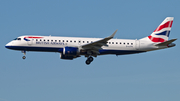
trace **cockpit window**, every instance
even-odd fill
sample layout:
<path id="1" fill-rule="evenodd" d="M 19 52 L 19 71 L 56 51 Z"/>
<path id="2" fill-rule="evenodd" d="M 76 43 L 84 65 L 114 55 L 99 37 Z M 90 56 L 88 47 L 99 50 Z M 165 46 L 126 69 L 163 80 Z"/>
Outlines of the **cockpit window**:
<path id="1" fill-rule="evenodd" d="M 16 38 L 13 40 L 21 40 L 21 38 Z"/>
<path id="2" fill-rule="evenodd" d="M 17 40 L 17 38 L 13 39 L 16 40 Z"/>

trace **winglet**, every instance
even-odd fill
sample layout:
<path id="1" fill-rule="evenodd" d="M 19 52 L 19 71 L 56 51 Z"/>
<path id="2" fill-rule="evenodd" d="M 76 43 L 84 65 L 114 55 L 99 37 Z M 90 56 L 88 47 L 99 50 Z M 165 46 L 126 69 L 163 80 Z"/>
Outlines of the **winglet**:
<path id="1" fill-rule="evenodd" d="M 113 38 L 116 33 L 118 30 L 118 29 L 110 36 L 109 37 L 109 38 Z"/>

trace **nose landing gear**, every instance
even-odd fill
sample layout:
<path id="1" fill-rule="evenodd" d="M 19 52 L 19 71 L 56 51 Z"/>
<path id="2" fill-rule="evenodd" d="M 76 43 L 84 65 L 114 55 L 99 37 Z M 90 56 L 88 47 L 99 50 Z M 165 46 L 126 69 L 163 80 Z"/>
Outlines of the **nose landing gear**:
<path id="1" fill-rule="evenodd" d="M 26 56 L 23 56 L 22 59 L 26 59 Z"/>
<path id="2" fill-rule="evenodd" d="M 91 56 L 87 58 L 86 63 L 88 65 L 94 60 L 92 56 Z"/>
<path id="3" fill-rule="evenodd" d="M 21 58 L 23 59 L 27 59 L 26 58 L 25 54 L 26 56 L 26 51 L 22 51 L 22 53 L 25 55 Z"/>

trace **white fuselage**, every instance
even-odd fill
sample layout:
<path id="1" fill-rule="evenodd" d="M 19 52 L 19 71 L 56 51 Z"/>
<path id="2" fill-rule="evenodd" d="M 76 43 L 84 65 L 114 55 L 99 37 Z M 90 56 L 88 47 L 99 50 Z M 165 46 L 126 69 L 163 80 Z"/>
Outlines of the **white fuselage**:
<path id="1" fill-rule="evenodd" d="M 13 50 L 30 51 L 41 51 L 54 52 L 58 52 L 62 53 L 63 52 L 63 48 L 67 46 L 70 47 L 80 47 L 80 46 L 101 40 L 103 38 L 91 38 L 73 37 L 62 37 L 44 36 L 37 36 L 30 38 L 28 38 L 28 41 L 24 39 L 25 37 L 29 36 L 28 34 L 27 36 L 23 36 L 17 37 L 21 39 L 19 40 L 14 40 L 10 42 L 6 45 L 6 48 L 15 49 Z M 137 40 L 119 39 L 110 39 L 107 44 L 107 46 L 102 46 L 102 49 L 99 50 L 100 54 L 98 55 L 107 54 L 115 54 L 117 55 L 130 54 L 144 52 L 157 49 L 158 48 L 153 45 L 144 41 Z"/>

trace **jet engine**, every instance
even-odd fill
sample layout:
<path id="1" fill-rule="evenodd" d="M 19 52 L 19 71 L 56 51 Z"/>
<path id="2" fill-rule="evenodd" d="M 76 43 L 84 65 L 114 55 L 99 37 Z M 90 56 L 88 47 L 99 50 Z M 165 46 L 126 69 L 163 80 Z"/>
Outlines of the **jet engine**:
<path id="1" fill-rule="evenodd" d="M 63 53 L 61 53 L 60 57 L 61 59 L 65 59 L 72 60 L 74 58 L 79 57 L 80 52 L 79 49 L 80 48 L 74 47 L 64 47 L 63 49 Z"/>

